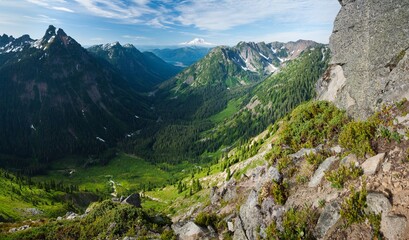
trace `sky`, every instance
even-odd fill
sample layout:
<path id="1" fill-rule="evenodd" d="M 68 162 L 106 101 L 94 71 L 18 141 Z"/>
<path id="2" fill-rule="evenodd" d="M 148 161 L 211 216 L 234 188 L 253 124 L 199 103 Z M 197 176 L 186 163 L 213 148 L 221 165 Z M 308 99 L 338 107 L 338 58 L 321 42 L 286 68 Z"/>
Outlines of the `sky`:
<path id="1" fill-rule="evenodd" d="M 340 8 L 338 0 L 0 0 L 0 34 L 12 35 L 18 37 L 24 34 L 28 34 L 34 39 L 41 38 L 50 24 L 63 29 L 66 33 L 83 45 L 90 45 L 107 43 L 118 41 L 123 44 L 131 43 L 137 46 L 156 46 L 177 45 L 183 42 L 187 42 L 195 38 L 203 38 L 207 42 L 217 45 L 234 45 L 241 41 L 266 42 L 280 41 L 285 42 L 301 39 L 312 40 L 322 43 L 328 43 L 329 37 L 332 31 L 334 19 Z"/>

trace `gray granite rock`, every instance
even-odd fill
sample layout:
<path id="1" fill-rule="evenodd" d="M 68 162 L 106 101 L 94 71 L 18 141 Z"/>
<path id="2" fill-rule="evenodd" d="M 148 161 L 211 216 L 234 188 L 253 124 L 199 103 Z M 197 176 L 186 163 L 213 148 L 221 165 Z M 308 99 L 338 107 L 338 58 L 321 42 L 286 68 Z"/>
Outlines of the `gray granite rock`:
<path id="1" fill-rule="evenodd" d="M 139 208 L 143 207 L 141 205 L 141 201 L 139 193 L 135 193 L 133 194 L 132 194 L 126 198 L 120 203 L 124 204 L 128 204 Z"/>
<path id="2" fill-rule="evenodd" d="M 335 156 L 327 158 L 322 164 L 321 162 L 321 164 L 315 172 L 310 181 L 308 185 L 309 187 L 314 188 L 312 187 L 317 187 L 320 183 L 322 179 L 325 175 L 325 171 L 327 171 L 334 162 L 338 160 L 339 159 Z"/>
<path id="3" fill-rule="evenodd" d="M 349 154 L 349 155 L 343 158 L 340 162 L 340 164 L 348 166 L 350 166 L 350 164 L 352 164 L 356 166 L 359 166 L 359 163 L 356 155 L 354 154 Z"/>
<path id="4" fill-rule="evenodd" d="M 337 107 L 346 109 L 348 113 L 356 118 L 366 118 L 382 106 L 382 104 L 400 100 L 405 97 L 409 99 L 409 64 L 408 51 L 409 45 L 408 40 L 409 26 L 406 21 L 409 19 L 408 0 L 374 0 L 370 1 L 364 0 L 339 0 L 342 7 L 335 20 L 332 34 L 330 38 L 330 47 L 332 54 L 331 66 L 326 74 L 318 83 L 318 99 L 333 101 Z"/>
<path id="5" fill-rule="evenodd" d="M 315 154 L 317 153 L 317 150 L 315 149 L 306 149 L 304 148 L 302 149 L 297 152 L 293 154 L 290 154 L 289 157 L 293 159 L 299 159 L 305 156 L 306 155 L 308 155 L 312 153 Z"/>
<path id="6" fill-rule="evenodd" d="M 206 230 L 193 222 L 190 221 L 185 224 L 181 226 L 176 224 L 172 225 L 172 228 L 179 239 L 184 240 L 188 240 L 205 239 L 206 234 Z"/>
<path id="7" fill-rule="evenodd" d="M 361 166 L 363 170 L 365 175 L 374 175 L 379 169 L 381 164 L 384 159 L 385 155 L 385 153 L 382 153 L 367 159 Z"/>
<path id="8" fill-rule="evenodd" d="M 327 203 L 327 204 L 324 209 L 319 218 L 317 224 L 315 228 L 315 235 L 318 239 L 322 239 L 330 229 L 334 227 L 338 222 L 341 216 L 340 215 L 340 205 L 338 202 L 334 201 L 335 202 Z"/>
<path id="9" fill-rule="evenodd" d="M 383 214 L 387 214 L 392 207 L 392 206 L 389 200 L 384 194 L 380 193 L 368 193 L 367 198 L 367 209 L 371 212 L 373 212 L 377 214 L 381 213 Z"/>
<path id="10" fill-rule="evenodd" d="M 403 216 L 393 215 L 391 216 L 383 216 L 381 222 L 381 231 L 388 240 L 398 240 L 403 239 L 405 231 L 407 227 L 407 218 Z"/>

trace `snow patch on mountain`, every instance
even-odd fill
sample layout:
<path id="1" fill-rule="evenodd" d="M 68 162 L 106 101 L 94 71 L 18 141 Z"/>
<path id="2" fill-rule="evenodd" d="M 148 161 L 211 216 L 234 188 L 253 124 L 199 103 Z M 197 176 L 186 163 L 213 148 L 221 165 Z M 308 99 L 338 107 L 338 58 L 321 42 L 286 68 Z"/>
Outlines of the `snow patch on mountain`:
<path id="1" fill-rule="evenodd" d="M 196 38 L 192 40 L 192 41 L 180 43 L 179 45 L 192 46 L 210 46 L 214 45 L 214 44 L 207 42 L 203 39 L 201 38 Z"/>
<path id="2" fill-rule="evenodd" d="M 267 57 L 260 52 L 259 51 L 260 56 L 267 60 L 268 60 L 271 58 Z"/>

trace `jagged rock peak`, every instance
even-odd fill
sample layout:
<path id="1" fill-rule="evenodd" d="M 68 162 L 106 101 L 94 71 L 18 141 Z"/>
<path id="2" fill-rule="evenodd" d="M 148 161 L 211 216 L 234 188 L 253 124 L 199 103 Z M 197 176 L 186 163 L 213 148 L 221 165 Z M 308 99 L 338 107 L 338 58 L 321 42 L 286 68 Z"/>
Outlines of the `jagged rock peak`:
<path id="1" fill-rule="evenodd" d="M 409 43 L 408 38 L 409 26 L 406 21 L 409 17 L 409 0 L 374 1 L 356 0 L 339 0 L 342 7 L 336 18 L 330 41 L 330 47 L 333 55 L 331 63 L 332 65 L 317 86 L 318 95 L 319 99 L 332 101 L 339 107 L 347 110 L 348 114 L 356 118 L 366 118 L 383 105 L 409 97 L 409 62 L 408 55 Z"/>
<path id="2" fill-rule="evenodd" d="M 117 40 L 116 42 L 108 43 L 101 46 L 105 49 L 105 50 L 113 48 L 121 48 L 122 46 Z"/>
<path id="3" fill-rule="evenodd" d="M 64 32 L 64 30 L 60 28 L 57 30 L 57 36 L 63 36 L 63 37 L 68 35 Z"/>
<path id="4" fill-rule="evenodd" d="M 136 47 L 132 44 L 128 43 L 126 44 L 124 44 L 123 47 L 126 48 L 132 48 L 132 49 Z"/>
<path id="5" fill-rule="evenodd" d="M 49 25 L 49 26 L 46 31 L 45 36 L 45 37 L 48 36 L 55 36 L 56 34 L 56 29 L 53 25 Z"/>

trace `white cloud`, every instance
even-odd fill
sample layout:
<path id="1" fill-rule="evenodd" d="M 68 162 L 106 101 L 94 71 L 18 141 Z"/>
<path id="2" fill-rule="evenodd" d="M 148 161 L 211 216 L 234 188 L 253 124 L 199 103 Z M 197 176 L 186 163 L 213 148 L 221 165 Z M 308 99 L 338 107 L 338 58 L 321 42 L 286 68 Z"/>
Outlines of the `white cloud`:
<path id="1" fill-rule="evenodd" d="M 39 6 L 54 10 L 67 12 L 71 13 L 75 12 L 73 10 L 65 6 L 61 6 L 64 5 L 66 5 L 68 3 L 64 0 L 26 0 L 27 2 L 38 5 Z"/>
<path id="2" fill-rule="evenodd" d="M 50 7 L 55 10 L 67 12 L 72 13 L 74 13 L 74 11 L 68 8 L 62 7 Z"/>
<path id="3" fill-rule="evenodd" d="M 258 36 L 236 36 L 236 42 L 243 41 L 265 42 L 268 43 L 275 41 L 283 42 L 296 41 L 301 39 L 304 40 L 312 40 L 321 43 L 327 44 L 329 41 L 329 37 L 331 33 L 331 30 L 303 30 L 299 29 L 285 32 L 280 32 L 269 34 L 262 35 Z"/>
<path id="4" fill-rule="evenodd" d="M 123 35 L 122 38 L 134 40 L 135 41 L 148 39 L 147 37 L 141 36 L 127 35 Z"/>
<path id="5" fill-rule="evenodd" d="M 187 26 L 194 26 L 203 30 L 214 30 L 218 31 L 227 30 L 237 26 L 256 22 L 260 20 L 264 20 L 269 19 L 274 20 L 279 20 L 285 22 L 310 22 L 321 23 L 333 20 L 333 12 L 339 10 L 339 3 L 335 1 L 323 0 L 242 0 L 239 2 L 236 0 L 210 0 L 206 1 L 188 0 L 175 8 L 180 14 L 175 20 Z"/>
<path id="6" fill-rule="evenodd" d="M 150 14 L 156 15 L 157 11 L 147 6 L 148 1 L 144 0 L 134 0 L 131 2 L 126 3 L 120 0 L 74 0 L 79 4 L 86 8 L 88 12 L 96 16 L 107 18 L 116 19 L 121 20 L 127 23 L 142 23 L 141 17 L 145 15 Z"/>
<path id="7" fill-rule="evenodd" d="M 39 14 L 40 15 L 32 16 L 23 16 L 31 21 L 32 21 L 40 23 L 51 24 L 58 24 L 60 23 L 59 20 L 48 16 L 47 15 Z"/>

